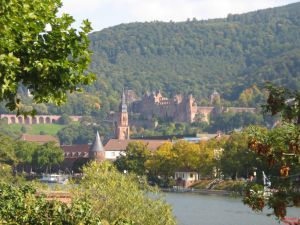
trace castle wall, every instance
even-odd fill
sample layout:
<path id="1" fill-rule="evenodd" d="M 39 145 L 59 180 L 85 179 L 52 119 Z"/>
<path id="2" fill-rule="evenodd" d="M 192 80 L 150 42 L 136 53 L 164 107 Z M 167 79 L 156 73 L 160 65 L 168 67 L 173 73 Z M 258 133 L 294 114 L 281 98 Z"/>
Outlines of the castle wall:
<path id="1" fill-rule="evenodd" d="M 202 114 L 204 116 L 203 121 L 205 122 L 209 122 L 209 117 L 212 113 L 214 111 L 214 107 L 198 107 L 197 110 L 197 114 Z"/>

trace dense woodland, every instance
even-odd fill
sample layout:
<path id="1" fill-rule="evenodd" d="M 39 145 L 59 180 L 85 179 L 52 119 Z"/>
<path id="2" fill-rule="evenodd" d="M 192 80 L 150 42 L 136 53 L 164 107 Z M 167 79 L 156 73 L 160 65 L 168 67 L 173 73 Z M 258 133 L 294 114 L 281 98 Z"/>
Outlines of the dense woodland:
<path id="1" fill-rule="evenodd" d="M 184 93 L 191 93 L 198 99 L 207 98 L 214 88 L 218 90 L 225 99 L 231 101 L 238 100 L 241 93 L 255 83 L 261 88 L 266 80 L 271 80 L 277 84 L 286 86 L 292 89 L 300 88 L 300 13 L 300 2 L 286 6 L 238 15 L 230 15 L 226 18 L 202 21 L 194 19 L 179 23 L 171 21 L 167 23 L 156 21 L 152 22 L 123 24 L 90 34 L 91 43 L 90 48 L 93 52 L 92 61 L 90 68 L 97 76 L 97 80 L 92 87 L 86 88 L 90 92 L 100 91 L 100 98 L 104 107 L 113 109 L 123 87 L 135 90 L 140 95 L 146 91 L 160 89 L 165 95 L 170 96 L 179 92 Z"/>
<path id="2" fill-rule="evenodd" d="M 194 19 L 183 22 L 152 22 L 123 24 L 89 34 L 90 44 L 90 49 L 93 53 L 89 71 L 95 73 L 97 78 L 93 85 L 85 87 L 85 93 L 69 95 L 67 104 L 60 108 L 50 104 L 30 105 L 30 98 L 23 101 L 25 110 L 35 108 L 39 114 L 56 114 L 91 115 L 102 119 L 112 110 L 117 110 L 120 100 L 120 94 L 123 88 L 132 89 L 140 96 L 147 91 L 161 90 L 168 97 L 178 93 L 187 94 L 192 93 L 196 98 L 199 105 L 207 105 L 209 96 L 214 88 L 219 91 L 222 97 L 223 105 L 248 106 L 255 107 L 264 101 L 262 89 L 265 81 L 269 80 L 292 89 L 300 89 L 300 2 L 290 5 L 238 15 L 230 15 L 226 18 L 201 21 Z M 0 113 L 8 112 L 3 101 L 0 106 Z M 26 88 L 18 92 L 22 95 L 26 94 Z"/>

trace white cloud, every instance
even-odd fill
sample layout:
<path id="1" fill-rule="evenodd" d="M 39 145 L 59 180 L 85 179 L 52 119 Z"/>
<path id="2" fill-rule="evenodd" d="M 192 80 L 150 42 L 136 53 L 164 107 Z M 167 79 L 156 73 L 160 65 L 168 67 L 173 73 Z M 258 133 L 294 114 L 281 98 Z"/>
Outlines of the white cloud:
<path id="1" fill-rule="evenodd" d="M 64 7 L 63 5 L 62 11 L 71 14 L 77 21 L 76 27 L 80 21 L 87 18 L 91 21 L 95 30 L 99 30 L 106 27 L 124 23 L 140 21 L 140 22 L 157 20 L 162 21 L 183 21 L 189 18 L 205 19 L 225 17 L 230 13 L 240 13 L 288 4 L 297 1 L 295 0 L 63 0 Z"/>

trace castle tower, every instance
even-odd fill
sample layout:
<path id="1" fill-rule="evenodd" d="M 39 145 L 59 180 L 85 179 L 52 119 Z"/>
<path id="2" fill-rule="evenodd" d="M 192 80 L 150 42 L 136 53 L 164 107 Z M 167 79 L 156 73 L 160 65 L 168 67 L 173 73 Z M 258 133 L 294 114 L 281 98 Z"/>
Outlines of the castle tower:
<path id="1" fill-rule="evenodd" d="M 197 104 L 193 96 L 190 94 L 187 99 L 187 121 L 185 121 L 190 123 L 194 122 L 196 114 L 197 114 Z"/>
<path id="2" fill-rule="evenodd" d="M 122 96 L 122 101 L 120 105 L 120 109 L 119 116 L 116 129 L 116 133 L 117 139 L 122 140 L 129 139 L 130 135 L 130 132 L 128 122 L 128 113 L 127 108 L 125 95 L 124 90 Z"/>
<path id="3" fill-rule="evenodd" d="M 101 162 L 105 160 L 105 150 L 101 141 L 100 136 L 98 132 L 99 131 L 97 131 L 95 139 L 92 145 L 89 150 L 89 159 L 94 160 Z"/>
<path id="4" fill-rule="evenodd" d="M 220 103 L 220 95 L 215 89 L 212 94 L 210 96 L 210 104 L 213 105 L 219 105 Z"/>

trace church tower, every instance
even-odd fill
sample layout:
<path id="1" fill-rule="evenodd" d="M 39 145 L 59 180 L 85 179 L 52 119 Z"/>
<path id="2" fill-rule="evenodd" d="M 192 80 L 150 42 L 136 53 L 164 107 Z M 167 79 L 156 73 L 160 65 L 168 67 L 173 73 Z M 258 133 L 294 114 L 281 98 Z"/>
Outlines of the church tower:
<path id="1" fill-rule="evenodd" d="M 98 131 L 97 131 L 95 139 L 92 145 L 89 150 L 89 159 L 94 160 L 101 162 L 105 160 L 105 151 L 99 135 Z"/>
<path id="2" fill-rule="evenodd" d="M 128 122 L 128 114 L 126 100 L 124 91 L 123 90 L 122 97 L 122 101 L 120 105 L 120 109 L 119 116 L 117 123 L 116 131 L 117 139 L 122 140 L 124 140 L 129 139 L 130 133 Z"/>

